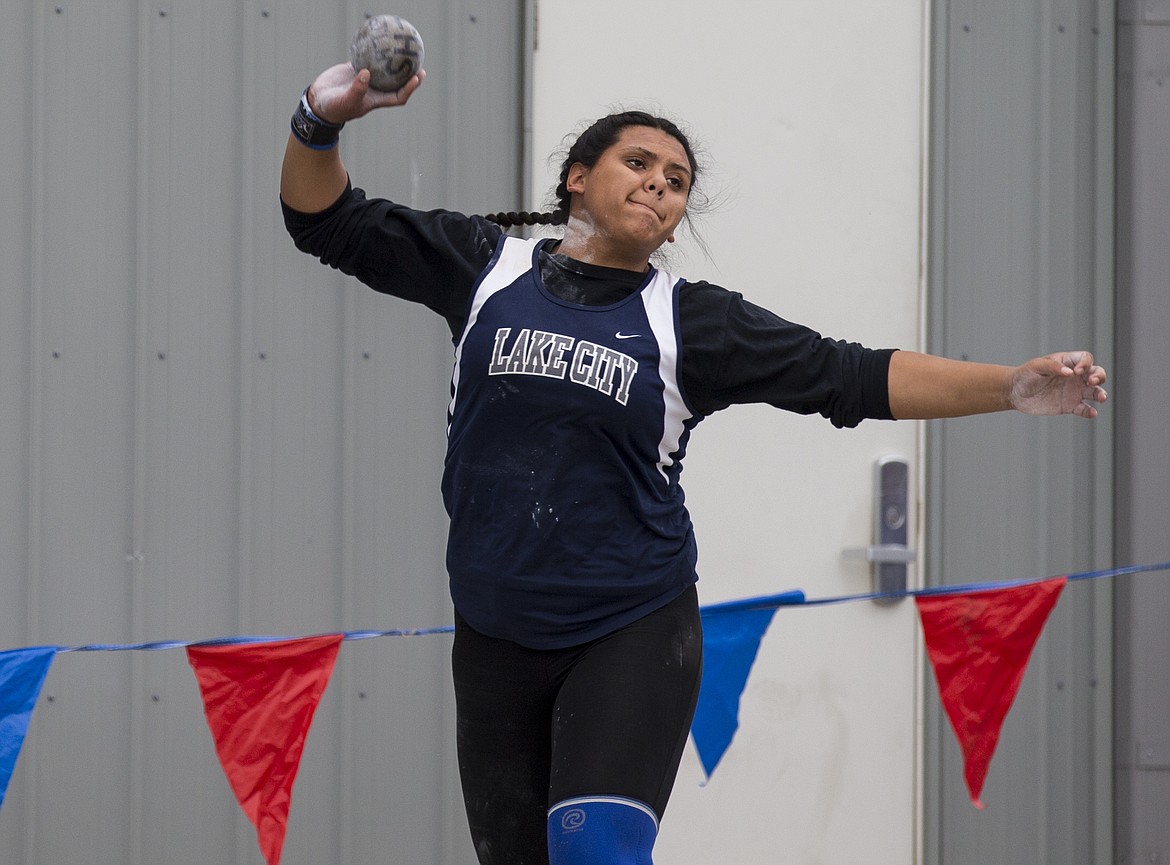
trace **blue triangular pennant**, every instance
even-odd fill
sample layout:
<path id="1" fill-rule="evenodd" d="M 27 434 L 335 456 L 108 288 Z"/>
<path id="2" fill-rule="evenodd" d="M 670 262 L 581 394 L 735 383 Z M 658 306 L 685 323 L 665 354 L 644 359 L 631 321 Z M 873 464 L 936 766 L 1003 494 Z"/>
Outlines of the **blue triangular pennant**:
<path id="1" fill-rule="evenodd" d="M 0 806 L 2 806 L 5 794 L 28 729 L 34 707 L 56 651 L 54 647 L 39 647 L 0 652 Z"/>
<path id="2" fill-rule="evenodd" d="M 691 729 L 691 734 L 704 769 L 709 778 L 730 744 L 737 728 L 740 698 L 758 651 L 759 644 L 775 613 L 775 608 L 765 609 L 715 609 L 702 611 L 704 651 L 704 662 L 699 699 Z"/>

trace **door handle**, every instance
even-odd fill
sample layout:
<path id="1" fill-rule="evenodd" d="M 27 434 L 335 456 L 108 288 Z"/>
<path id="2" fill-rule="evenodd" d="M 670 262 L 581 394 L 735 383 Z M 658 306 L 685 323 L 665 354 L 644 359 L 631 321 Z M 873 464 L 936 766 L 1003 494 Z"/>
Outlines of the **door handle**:
<path id="1" fill-rule="evenodd" d="M 909 514 L 909 465 L 906 459 L 895 456 L 886 456 L 875 461 L 873 488 L 873 543 L 865 547 L 844 549 L 844 556 L 850 559 L 861 559 L 871 564 L 872 591 L 876 593 L 901 593 L 906 591 L 908 564 L 917 558 L 917 552 L 908 548 Z M 901 598 L 878 599 L 878 603 L 891 603 Z"/>

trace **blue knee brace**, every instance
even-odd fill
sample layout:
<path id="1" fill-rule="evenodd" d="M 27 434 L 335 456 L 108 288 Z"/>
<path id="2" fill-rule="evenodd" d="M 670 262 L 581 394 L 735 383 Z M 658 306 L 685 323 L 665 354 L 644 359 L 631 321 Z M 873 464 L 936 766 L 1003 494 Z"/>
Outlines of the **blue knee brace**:
<path id="1" fill-rule="evenodd" d="M 549 810 L 547 826 L 550 865 L 652 865 L 652 850 L 658 830 L 657 816 L 649 806 L 635 800 L 611 796 L 592 796 L 562 801 Z"/>

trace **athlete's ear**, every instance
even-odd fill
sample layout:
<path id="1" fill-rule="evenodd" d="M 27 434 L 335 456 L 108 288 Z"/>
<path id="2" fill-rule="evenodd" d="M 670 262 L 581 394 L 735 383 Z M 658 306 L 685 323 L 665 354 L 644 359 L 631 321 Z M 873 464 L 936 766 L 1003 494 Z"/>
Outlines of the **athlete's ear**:
<path id="1" fill-rule="evenodd" d="M 583 193 L 585 190 L 585 180 L 588 174 L 588 168 L 580 162 L 576 162 L 571 165 L 566 176 L 566 190 L 570 193 Z"/>

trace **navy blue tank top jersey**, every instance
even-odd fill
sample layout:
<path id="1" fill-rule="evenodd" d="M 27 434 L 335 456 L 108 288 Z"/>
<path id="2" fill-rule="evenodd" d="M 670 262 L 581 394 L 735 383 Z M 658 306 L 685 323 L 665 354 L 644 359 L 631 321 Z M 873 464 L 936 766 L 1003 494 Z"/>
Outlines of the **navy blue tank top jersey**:
<path id="1" fill-rule="evenodd" d="M 447 558 L 453 600 L 459 612 L 475 630 L 534 648 L 560 648 L 586 642 L 632 622 L 676 597 L 695 581 L 696 545 L 678 479 L 689 433 L 701 416 L 690 409 L 679 382 L 678 278 L 651 267 L 641 288 L 616 304 L 590 307 L 558 299 L 543 286 L 536 255 L 543 242 L 504 236 L 472 292 L 466 324 L 456 345 L 442 496 L 451 519 Z"/>

